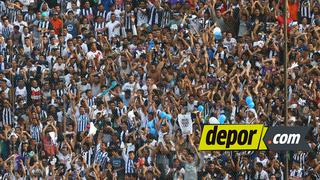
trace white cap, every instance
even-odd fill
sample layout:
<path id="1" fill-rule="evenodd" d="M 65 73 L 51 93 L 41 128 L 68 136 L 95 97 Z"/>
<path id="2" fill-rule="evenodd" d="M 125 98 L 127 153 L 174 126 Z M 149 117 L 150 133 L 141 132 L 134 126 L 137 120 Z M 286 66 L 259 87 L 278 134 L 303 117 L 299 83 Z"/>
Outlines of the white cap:
<path id="1" fill-rule="evenodd" d="M 208 124 L 220 124 L 220 122 L 216 119 L 218 118 L 212 117 L 211 117 L 208 122 L 210 123 Z"/>
<path id="2" fill-rule="evenodd" d="M 297 104 L 293 104 L 289 106 L 289 108 L 293 109 L 297 108 Z"/>
<path id="3" fill-rule="evenodd" d="M 178 30 L 178 26 L 175 24 L 174 24 L 170 26 L 170 29 L 173 30 Z"/>

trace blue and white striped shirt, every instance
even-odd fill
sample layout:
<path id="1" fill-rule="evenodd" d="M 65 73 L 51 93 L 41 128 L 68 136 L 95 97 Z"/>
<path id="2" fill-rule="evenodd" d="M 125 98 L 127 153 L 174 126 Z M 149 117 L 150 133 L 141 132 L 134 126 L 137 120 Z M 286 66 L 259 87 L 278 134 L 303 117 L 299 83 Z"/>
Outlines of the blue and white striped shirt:
<path id="1" fill-rule="evenodd" d="M 94 161 L 95 164 L 99 164 L 100 166 L 104 168 L 106 164 L 109 160 L 108 154 L 107 152 L 103 152 L 100 147 L 101 147 L 101 145 L 100 143 L 97 147 Z"/>
<path id="2" fill-rule="evenodd" d="M 97 98 L 93 97 L 92 98 L 88 98 L 87 102 L 88 100 L 88 106 L 91 107 L 95 105 L 95 99 Z"/>
<path id="3" fill-rule="evenodd" d="M 131 174 L 135 173 L 134 161 L 131 158 L 130 160 L 129 153 L 128 151 L 127 153 L 127 149 L 123 149 L 122 154 L 122 156 L 125 161 L 125 174 Z"/>
<path id="4" fill-rule="evenodd" d="M 128 162 L 127 160 L 125 165 L 126 169 L 125 167 L 125 173 L 127 174 L 131 174 L 135 173 L 134 164 L 133 160 L 129 159 L 128 158 Z"/>
<path id="5" fill-rule="evenodd" d="M 31 23 L 35 20 L 36 16 L 36 14 L 35 13 L 31 14 L 27 13 L 26 15 L 25 13 L 24 20 L 25 21 L 28 23 Z"/>
<path id="6" fill-rule="evenodd" d="M 39 125 L 33 125 L 33 123 L 30 127 L 31 137 L 37 141 L 35 142 L 40 142 L 40 137 L 42 130 L 41 126 Z"/>
<path id="7" fill-rule="evenodd" d="M 85 127 L 89 124 L 89 120 L 88 115 L 84 114 L 82 115 L 80 115 L 77 120 L 77 126 L 78 124 L 77 128 L 77 132 L 82 132 L 87 128 Z"/>
<path id="8" fill-rule="evenodd" d="M 0 1 L 0 16 L 2 16 L 6 14 L 6 10 L 7 8 L 5 3 L 3 2 L 5 1 Z"/>
<path id="9" fill-rule="evenodd" d="M 2 34 L 5 39 L 10 37 L 11 32 L 13 31 L 13 27 L 9 25 L 10 26 L 4 27 L 2 29 Z"/>

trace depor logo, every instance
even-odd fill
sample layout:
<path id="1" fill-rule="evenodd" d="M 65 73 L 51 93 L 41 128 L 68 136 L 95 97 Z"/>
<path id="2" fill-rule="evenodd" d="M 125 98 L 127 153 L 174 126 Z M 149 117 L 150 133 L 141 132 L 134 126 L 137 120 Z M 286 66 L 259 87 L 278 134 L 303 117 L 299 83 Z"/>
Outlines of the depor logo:
<path id="1" fill-rule="evenodd" d="M 256 125 L 205 125 L 203 129 L 199 147 L 199 150 L 255 150 L 259 149 L 262 150 L 266 150 L 267 148 L 263 141 L 262 137 L 266 134 L 267 128 L 262 125 L 258 124 Z"/>
<path id="2" fill-rule="evenodd" d="M 299 144 L 300 140 L 300 134 L 292 134 L 286 135 L 288 134 L 276 134 L 273 139 L 273 144 Z M 270 142 L 272 141 L 268 141 L 268 144 L 272 144 Z"/>
<path id="3" fill-rule="evenodd" d="M 261 124 L 255 124 L 251 125 L 206 125 L 204 126 L 199 146 L 199 150 L 267 150 L 267 149 L 279 151 L 280 150 L 308 150 L 310 149 L 306 142 L 305 137 L 309 127 L 266 127 Z"/>
<path id="4" fill-rule="evenodd" d="M 278 126 L 276 127 L 272 127 L 268 128 L 268 130 L 264 138 L 263 139 L 266 143 L 268 149 L 277 151 L 286 150 L 290 150 L 295 151 L 299 150 L 306 151 L 311 150 L 306 141 L 306 135 L 307 133 L 310 129 L 310 127 L 284 127 Z"/>

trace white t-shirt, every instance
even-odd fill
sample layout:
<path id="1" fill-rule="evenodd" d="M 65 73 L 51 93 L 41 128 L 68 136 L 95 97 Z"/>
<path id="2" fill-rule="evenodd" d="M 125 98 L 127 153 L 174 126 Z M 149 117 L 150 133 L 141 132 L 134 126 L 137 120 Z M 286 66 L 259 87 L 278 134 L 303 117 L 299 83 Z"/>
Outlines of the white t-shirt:
<path id="1" fill-rule="evenodd" d="M 19 2 L 23 4 L 22 11 L 23 12 L 28 12 L 28 7 L 32 1 L 33 2 L 35 1 L 27 0 L 19 0 Z"/>
<path id="2" fill-rule="evenodd" d="M 230 40 L 224 39 L 223 44 L 223 45 L 227 47 L 229 51 L 232 51 L 235 46 L 236 46 L 237 42 L 235 38 L 231 38 Z"/>
<path id="3" fill-rule="evenodd" d="M 140 85 L 138 83 L 134 82 L 132 83 L 128 82 L 124 84 L 122 88 L 122 91 L 130 90 L 132 93 L 134 89 L 140 89 Z"/>
<path id="4" fill-rule="evenodd" d="M 103 115 L 103 116 L 107 114 L 107 110 L 103 109 L 104 110 L 99 110 L 97 109 L 93 111 L 93 119 L 96 119 L 97 118 L 97 114 L 100 113 Z"/>
<path id="5" fill-rule="evenodd" d="M 31 46 L 27 47 L 26 45 L 23 45 L 24 50 L 24 54 L 25 54 L 29 56 L 30 56 L 32 51 L 33 51 L 31 48 Z"/>
<path id="6" fill-rule="evenodd" d="M 263 166 L 266 167 L 267 167 L 267 165 L 269 161 L 267 158 L 266 158 L 262 160 L 258 157 L 257 156 L 256 161 L 262 163 Z"/>
<path id="7" fill-rule="evenodd" d="M 29 33 L 25 34 L 23 32 L 21 36 L 23 37 L 21 37 L 22 43 L 25 47 L 25 38 L 27 37 L 31 37 L 31 34 Z"/>
<path id="8" fill-rule="evenodd" d="M 107 29 L 108 27 L 108 32 L 109 40 L 111 40 L 113 36 L 121 35 L 120 34 L 120 25 L 119 27 L 115 27 L 121 24 L 120 23 L 119 21 L 115 21 L 113 22 L 109 21 L 106 25 Z"/>
<path id="9" fill-rule="evenodd" d="M 71 49 L 68 47 L 67 47 L 63 49 L 62 54 L 63 57 L 68 56 L 68 52 L 69 54 L 70 55 L 71 55 L 71 51 L 75 49 L 75 47 L 72 47 Z"/>
<path id="10" fill-rule="evenodd" d="M 5 97 L 5 98 L 9 98 L 9 94 L 10 88 L 6 88 L 5 90 L 1 88 L 0 87 L 0 91 L 4 91 Z"/>
<path id="11" fill-rule="evenodd" d="M 193 101 L 192 103 L 188 102 L 187 105 L 187 110 L 189 111 L 193 111 L 197 105 L 198 103 L 198 101 Z"/>
<path id="12" fill-rule="evenodd" d="M 24 87 L 21 89 L 18 87 L 16 87 L 16 89 L 15 96 L 21 95 L 24 99 L 27 95 L 27 92 L 26 87 Z"/>
<path id="13" fill-rule="evenodd" d="M 106 20 L 106 21 L 110 21 L 111 17 L 111 14 L 113 14 L 111 13 L 115 14 L 116 20 L 119 21 L 120 21 L 120 17 L 121 11 L 117 9 L 113 12 L 112 12 L 111 11 L 107 13 Z"/>
<path id="14" fill-rule="evenodd" d="M 88 91 L 86 90 L 91 89 L 91 85 L 88 83 L 84 85 L 80 83 L 79 85 L 80 89 L 79 89 L 81 93 L 85 93 L 85 91 Z"/>
<path id="15" fill-rule="evenodd" d="M 72 34 L 68 33 L 65 35 L 65 41 L 66 43 L 68 39 L 72 39 L 73 38 Z"/>
<path id="16" fill-rule="evenodd" d="M 81 48 L 85 54 L 86 53 L 88 52 L 88 48 L 87 44 L 83 43 L 81 44 Z"/>
<path id="17" fill-rule="evenodd" d="M 23 68 L 26 72 L 31 71 L 31 72 L 35 72 L 37 70 L 37 66 L 33 65 L 31 67 L 25 66 Z"/>
<path id="18" fill-rule="evenodd" d="M 261 180 L 263 179 L 264 180 L 269 180 L 269 178 L 268 173 L 264 170 L 263 169 L 260 173 L 260 178 L 259 175 L 259 174 L 257 171 L 255 174 L 254 179 L 258 179 L 258 176 L 259 178 Z"/>
<path id="19" fill-rule="evenodd" d="M 66 64 L 62 63 L 61 64 L 55 63 L 53 67 L 53 70 L 56 71 L 61 71 L 65 70 L 65 65 Z"/>
<path id="20" fill-rule="evenodd" d="M 60 162 L 66 165 L 66 168 L 69 169 L 71 168 L 71 164 L 72 158 L 70 154 L 64 155 L 60 152 L 59 153 L 57 156 Z"/>
<path id="21" fill-rule="evenodd" d="M 148 91 L 149 89 L 147 85 L 143 85 L 141 88 L 144 92 L 144 95 L 148 96 L 146 95 L 148 95 Z M 150 91 L 155 90 L 153 89 L 157 89 L 157 87 L 154 83 L 151 87 Z"/>
<path id="22" fill-rule="evenodd" d="M 148 115 L 144 113 L 142 109 L 140 107 L 138 110 L 138 113 L 140 117 L 140 124 L 141 122 L 140 128 L 145 128 L 146 126 L 146 124 L 148 120 Z"/>
<path id="23" fill-rule="evenodd" d="M 23 27 L 27 27 L 28 26 L 27 22 L 23 21 L 19 22 L 17 21 L 13 23 L 15 26 L 19 26 L 19 31 L 22 32 L 23 32 Z"/>
<path id="24" fill-rule="evenodd" d="M 94 60 L 92 59 L 97 58 L 99 62 L 103 57 L 103 55 L 101 51 L 97 50 L 95 52 L 91 51 L 88 52 L 87 55 L 88 60 Z"/>
<path id="25" fill-rule="evenodd" d="M 143 11 L 139 9 L 137 13 L 137 25 L 138 27 L 144 24 L 148 23 L 148 16 L 146 15 L 147 14 L 142 12 L 147 10 L 145 8 Z"/>

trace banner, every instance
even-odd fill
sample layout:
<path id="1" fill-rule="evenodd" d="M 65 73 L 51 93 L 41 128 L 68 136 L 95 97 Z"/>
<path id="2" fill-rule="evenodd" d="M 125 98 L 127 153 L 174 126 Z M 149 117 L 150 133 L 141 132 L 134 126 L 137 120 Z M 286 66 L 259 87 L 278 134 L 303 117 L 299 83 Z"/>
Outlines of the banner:
<path id="1" fill-rule="evenodd" d="M 188 114 L 179 114 L 178 117 L 178 122 L 181 129 L 182 133 L 183 134 L 187 135 L 192 134 L 193 129 L 192 124 L 192 122 L 191 113 L 186 113 Z"/>
<path id="2" fill-rule="evenodd" d="M 248 125 L 204 125 L 198 150 L 261 150 L 265 150 L 269 149 L 274 151 L 291 150 L 295 151 L 300 150 L 306 151 L 310 150 L 305 138 L 309 127 L 266 127 L 261 124 L 252 124 Z"/>

